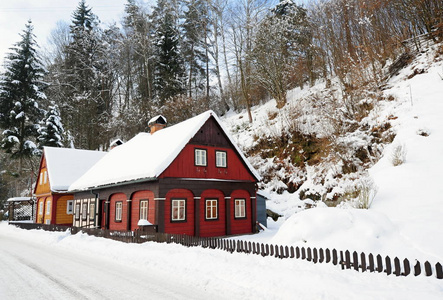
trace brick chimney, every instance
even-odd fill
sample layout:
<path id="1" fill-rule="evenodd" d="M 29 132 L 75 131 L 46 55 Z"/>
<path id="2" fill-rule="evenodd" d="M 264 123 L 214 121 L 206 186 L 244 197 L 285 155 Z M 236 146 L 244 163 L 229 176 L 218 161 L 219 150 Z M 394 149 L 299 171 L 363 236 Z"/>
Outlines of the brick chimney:
<path id="1" fill-rule="evenodd" d="M 167 122 L 166 118 L 164 116 L 160 115 L 153 117 L 148 123 L 149 128 L 150 126 L 150 133 L 153 134 L 157 131 L 161 130 L 162 129 L 166 126 Z"/>

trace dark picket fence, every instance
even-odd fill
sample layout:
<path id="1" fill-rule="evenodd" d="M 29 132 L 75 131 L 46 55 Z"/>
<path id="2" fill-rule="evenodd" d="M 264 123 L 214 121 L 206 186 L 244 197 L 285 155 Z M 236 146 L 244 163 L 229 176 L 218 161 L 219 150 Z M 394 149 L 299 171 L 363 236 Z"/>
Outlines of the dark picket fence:
<path id="1" fill-rule="evenodd" d="M 255 242 L 238 240 L 234 240 L 223 238 L 206 238 L 175 234 L 158 233 L 156 226 L 147 226 L 140 230 L 128 231 L 105 230 L 93 228 L 83 228 L 55 225 L 50 225 L 27 223 L 11 223 L 9 223 L 24 229 L 41 229 L 49 231 L 70 231 L 71 235 L 80 232 L 91 235 L 128 243 L 142 243 L 146 242 L 173 243 L 189 247 L 199 246 L 204 248 L 221 250 L 232 253 L 236 252 L 241 253 L 274 257 L 282 259 L 290 258 L 306 260 L 315 263 L 329 263 L 335 265 L 341 266 L 341 269 L 351 269 L 362 272 L 375 272 L 398 276 L 418 275 L 433 276 L 439 279 L 443 279 L 443 269 L 440 263 L 433 265 L 427 261 L 423 264 L 416 260 L 411 262 L 407 259 L 392 258 L 388 256 L 377 255 L 346 251 L 341 251 L 334 249 L 328 249 L 305 247 L 299 247 L 276 245 L 272 245 Z"/>

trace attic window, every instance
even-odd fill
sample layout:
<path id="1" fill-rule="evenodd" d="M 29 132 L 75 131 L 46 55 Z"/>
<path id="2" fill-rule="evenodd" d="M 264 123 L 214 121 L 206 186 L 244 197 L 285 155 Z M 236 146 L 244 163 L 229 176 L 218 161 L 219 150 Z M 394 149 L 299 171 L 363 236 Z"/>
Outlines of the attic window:
<path id="1" fill-rule="evenodd" d="M 197 149 L 196 147 L 195 152 L 195 166 L 207 166 L 207 150 L 205 149 Z"/>
<path id="2" fill-rule="evenodd" d="M 225 151 L 215 151 L 216 155 L 216 167 L 225 168 L 227 167 L 227 152 Z"/>

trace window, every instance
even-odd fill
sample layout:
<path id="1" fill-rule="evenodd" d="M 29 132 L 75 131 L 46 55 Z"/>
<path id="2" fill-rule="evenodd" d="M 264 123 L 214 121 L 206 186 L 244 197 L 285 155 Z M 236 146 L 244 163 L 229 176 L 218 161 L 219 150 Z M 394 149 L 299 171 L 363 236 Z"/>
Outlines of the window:
<path id="1" fill-rule="evenodd" d="M 87 220 L 88 210 L 87 212 L 88 207 L 86 201 L 84 204 L 83 202 L 82 209 L 82 220 Z"/>
<path id="2" fill-rule="evenodd" d="M 186 219 L 186 200 L 184 199 L 173 199 L 172 202 L 171 217 L 171 221 L 185 221 Z"/>
<path id="3" fill-rule="evenodd" d="M 46 215 L 50 215 L 51 203 L 51 201 L 47 201 L 46 206 Z"/>
<path id="4" fill-rule="evenodd" d="M 39 215 L 42 215 L 43 214 L 43 210 L 44 204 L 42 200 L 40 200 L 39 207 Z"/>
<path id="5" fill-rule="evenodd" d="M 120 201 L 121 202 L 116 202 L 115 207 L 115 221 L 120 222 L 122 221 L 122 202 Z"/>
<path id="6" fill-rule="evenodd" d="M 206 200 L 206 219 L 209 220 L 217 219 L 218 217 L 218 207 L 217 202 L 219 201 L 215 199 L 208 199 L 210 200 Z"/>
<path id="7" fill-rule="evenodd" d="M 245 199 L 235 199 L 235 205 L 234 203 L 235 213 L 235 218 L 244 218 L 246 217 L 245 202 L 246 202 Z"/>
<path id="8" fill-rule="evenodd" d="M 195 165 L 198 166 L 207 166 L 207 151 L 204 149 L 195 149 Z"/>
<path id="9" fill-rule="evenodd" d="M 43 181 L 43 172 L 40 173 L 39 184 L 42 185 Z"/>
<path id="10" fill-rule="evenodd" d="M 68 200 L 67 203 L 67 209 L 66 213 L 68 214 L 72 214 L 73 212 L 73 200 Z"/>
<path id="11" fill-rule="evenodd" d="M 140 216 L 139 218 L 144 220 L 148 220 L 148 200 L 140 200 Z"/>
<path id="12" fill-rule="evenodd" d="M 44 171 L 44 184 L 48 183 L 47 182 L 47 171 Z"/>
<path id="13" fill-rule="evenodd" d="M 75 208 L 75 220 L 79 220 L 80 218 L 80 203 L 76 203 Z"/>
<path id="14" fill-rule="evenodd" d="M 91 201 L 89 205 L 89 218 L 91 221 L 95 219 L 95 202 Z"/>
<path id="15" fill-rule="evenodd" d="M 226 168 L 227 166 L 227 152 L 223 151 L 215 151 L 216 155 L 216 167 L 221 167 Z"/>

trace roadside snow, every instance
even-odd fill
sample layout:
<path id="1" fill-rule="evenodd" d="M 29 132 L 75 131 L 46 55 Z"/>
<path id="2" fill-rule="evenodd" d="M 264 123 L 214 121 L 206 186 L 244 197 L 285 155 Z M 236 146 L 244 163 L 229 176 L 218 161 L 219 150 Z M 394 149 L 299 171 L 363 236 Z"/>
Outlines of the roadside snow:
<path id="1" fill-rule="evenodd" d="M 56 299 L 64 296 L 64 299 L 75 299 L 83 294 L 72 295 L 66 298 L 66 290 L 94 293 L 96 298 L 107 297 L 115 290 L 115 295 L 121 295 L 122 286 L 132 286 L 128 294 L 133 299 L 144 299 L 148 297 L 159 299 L 174 298 L 190 298 L 199 299 L 205 295 L 212 299 L 419 299 L 441 299 L 443 295 L 443 280 L 421 276 L 398 277 L 372 273 L 359 273 L 328 264 L 315 264 L 305 261 L 293 259 L 281 259 L 236 253 L 232 254 L 218 250 L 204 249 L 199 247 L 189 248 L 173 244 L 161 244 L 150 242 L 142 244 L 128 244 L 80 234 L 72 236 L 67 233 L 47 232 L 36 230 L 27 231 L 18 229 L 0 222 L 0 262 L 11 264 L 7 261 L 12 255 L 20 260 L 20 255 L 26 255 L 35 246 L 36 250 L 31 257 L 23 257 L 25 264 L 23 270 L 29 265 L 33 266 L 32 277 L 23 272 L 21 281 L 16 280 L 17 273 L 9 268 L 3 269 L 0 275 L 0 299 L 16 299 L 23 295 L 33 295 L 29 290 L 32 286 L 26 282 L 42 282 L 40 289 L 44 289 L 47 294 L 47 299 Z M 55 267 L 53 261 L 59 262 L 61 254 L 65 258 L 62 265 Z M 79 267 L 86 258 L 91 267 Z M 46 284 L 43 277 L 50 274 L 52 279 Z M 147 288 L 151 284 L 156 284 L 157 289 Z M 115 275 L 106 276 L 107 271 Z"/>

